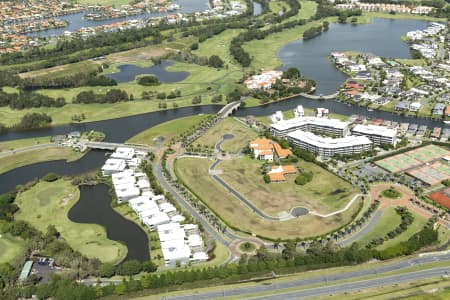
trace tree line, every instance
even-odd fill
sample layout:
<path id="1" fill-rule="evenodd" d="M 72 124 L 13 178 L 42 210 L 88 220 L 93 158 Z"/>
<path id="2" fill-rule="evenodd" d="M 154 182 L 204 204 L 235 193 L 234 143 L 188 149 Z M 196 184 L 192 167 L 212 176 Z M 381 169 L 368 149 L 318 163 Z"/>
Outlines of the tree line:
<path id="1" fill-rule="evenodd" d="M 96 94 L 92 91 L 83 91 L 76 95 L 75 100 L 74 98 L 73 103 L 81 104 L 100 103 L 113 103 L 133 100 L 131 96 L 129 96 L 125 91 L 118 89 L 110 89 L 104 94 Z"/>
<path id="2" fill-rule="evenodd" d="M 61 97 L 55 99 L 51 97 L 38 93 L 25 91 L 22 90 L 17 93 L 7 93 L 1 90 L 0 91 L 0 107 L 8 106 L 12 109 L 20 110 L 29 108 L 50 107 L 61 107 L 66 104 L 65 99 Z"/>

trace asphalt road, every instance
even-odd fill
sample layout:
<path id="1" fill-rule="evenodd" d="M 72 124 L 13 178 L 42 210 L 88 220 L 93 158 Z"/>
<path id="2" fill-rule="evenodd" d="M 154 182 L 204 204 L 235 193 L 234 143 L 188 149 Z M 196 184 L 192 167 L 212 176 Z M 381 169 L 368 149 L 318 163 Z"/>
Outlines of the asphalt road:
<path id="1" fill-rule="evenodd" d="M 372 230 L 376 225 L 384 212 L 379 209 L 377 209 L 377 210 L 374 214 L 359 232 L 350 236 L 349 238 L 337 243 L 339 246 L 344 247 L 350 245 L 354 242 L 356 242 L 361 239 L 361 238 Z"/>
<path id="2" fill-rule="evenodd" d="M 46 143 L 44 144 L 39 144 L 31 146 L 23 147 L 24 148 L 19 148 L 12 150 L 8 150 L 1 152 L 0 153 L 0 157 L 2 157 L 11 156 L 19 153 L 26 152 L 33 150 L 47 149 L 48 148 L 56 147 L 59 146 L 55 143 Z"/>
<path id="3" fill-rule="evenodd" d="M 267 292 L 273 292 L 273 295 L 260 297 L 254 299 L 298 299 L 354 290 L 363 289 L 385 285 L 391 285 L 400 282 L 415 280 L 445 275 L 450 272 L 450 267 L 438 268 L 432 268 L 416 272 L 412 272 L 396 275 L 383 276 L 383 274 L 426 263 L 442 261 L 450 261 L 450 254 L 433 254 L 427 256 L 419 257 L 415 257 L 402 261 L 380 266 L 374 266 L 374 268 L 334 274 L 328 276 L 324 275 L 303 279 L 297 279 L 271 284 L 262 284 L 251 286 L 236 288 L 232 290 L 221 289 L 221 286 L 214 291 L 193 294 L 164 297 L 164 299 L 171 300 L 186 300 L 209 299 L 232 296 L 245 297 L 245 295 Z M 354 280 L 349 283 L 344 283 L 323 287 L 314 288 L 301 291 L 287 292 L 279 291 L 283 289 L 298 288 L 315 284 L 336 282 L 343 280 Z M 378 278 L 367 280 L 362 280 L 359 278 L 378 274 Z"/>

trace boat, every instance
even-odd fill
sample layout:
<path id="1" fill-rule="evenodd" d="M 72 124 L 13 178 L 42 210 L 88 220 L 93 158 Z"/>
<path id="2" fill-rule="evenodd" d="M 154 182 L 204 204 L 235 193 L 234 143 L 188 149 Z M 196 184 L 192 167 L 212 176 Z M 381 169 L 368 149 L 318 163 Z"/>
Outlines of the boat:
<path id="1" fill-rule="evenodd" d="M 367 108 L 368 113 L 369 112 L 373 112 L 374 110 L 371 108 Z"/>

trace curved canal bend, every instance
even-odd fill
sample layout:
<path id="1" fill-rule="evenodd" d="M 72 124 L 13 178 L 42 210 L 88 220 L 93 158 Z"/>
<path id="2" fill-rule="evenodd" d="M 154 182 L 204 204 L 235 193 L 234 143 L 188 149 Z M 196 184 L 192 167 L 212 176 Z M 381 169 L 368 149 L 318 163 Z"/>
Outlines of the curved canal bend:
<path id="1" fill-rule="evenodd" d="M 72 222 L 91 224 L 97 224 L 102 226 L 106 229 L 107 239 L 118 241 L 124 243 L 128 249 L 127 255 L 124 260 L 135 259 L 141 261 L 148 261 L 150 258 L 149 244 L 147 235 L 139 226 L 132 221 L 124 218 L 111 207 L 111 198 L 108 191 L 109 187 L 105 184 L 99 184 L 95 186 L 80 186 L 80 200 L 72 207 L 68 213 L 68 217 Z"/>

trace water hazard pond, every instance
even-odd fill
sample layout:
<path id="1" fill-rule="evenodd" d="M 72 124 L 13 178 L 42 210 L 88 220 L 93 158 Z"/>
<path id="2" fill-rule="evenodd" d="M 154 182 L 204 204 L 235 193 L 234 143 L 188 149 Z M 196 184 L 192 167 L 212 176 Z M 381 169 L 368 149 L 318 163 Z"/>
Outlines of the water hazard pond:
<path id="1" fill-rule="evenodd" d="M 189 76 L 189 72 L 170 72 L 165 69 L 174 63 L 169 61 L 165 61 L 160 64 L 155 65 L 150 67 L 141 67 L 134 65 L 129 64 L 123 65 L 118 66 L 119 72 L 105 75 L 107 77 L 113 79 L 118 83 L 121 83 L 133 81 L 136 77 L 136 76 L 146 74 L 146 75 L 151 74 L 157 76 L 162 83 L 172 83 L 179 82 L 185 79 Z"/>
<path id="2" fill-rule="evenodd" d="M 108 239 L 121 242 L 127 246 L 128 252 L 125 260 L 134 259 L 141 261 L 146 261 L 150 259 L 150 255 L 148 243 L 148 238 L 146 234 L 138 225 L 131 221 L 124 218 L 111 207 L 111 198 L 108 191 L 109 187 L 104 184 L 100 184 L 93 186 L 80 186 L 80 199 L 69 211 L 68 216 L 71 221 L 79 223 L 96 224 L 103 226 L 106 230 Z"/>

